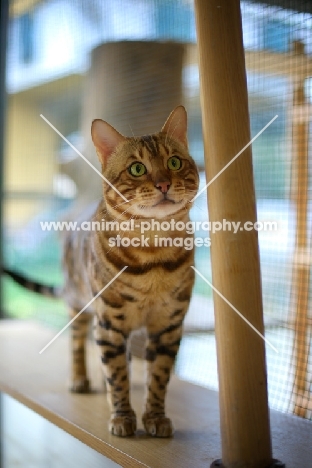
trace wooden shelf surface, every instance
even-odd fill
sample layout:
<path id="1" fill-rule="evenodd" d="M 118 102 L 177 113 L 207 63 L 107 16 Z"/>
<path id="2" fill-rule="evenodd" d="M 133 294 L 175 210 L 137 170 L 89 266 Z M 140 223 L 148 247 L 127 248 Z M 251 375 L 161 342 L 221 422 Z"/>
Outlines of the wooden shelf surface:
<path id="1" fill-rule="evenodd" d="M 132 367 L 132 398 L 133 406 L 139 418 L 139 430 L 136 436 L 129 438 L 119 438 L 110 434 L 107 429 L 108 407 L 102 386 L 102 376 L 96 351 L 90 343 L 89 358 L 91 366 L 91 378 L 95 391 L 88 395 L 75 395 L 68 392 L 66 386 L 69 364 L 68 341 L 65 332 L 40 355 L 39 351 L 52 339 L 56 332 L 31 322 L 1 321 L 0 326 L 0 389 L 100 453 L 124 467 L 179 468 L 198 468 L 209 467 L 211 462 L 221 456 L 218 398 L 217 393 L 180 380 L 174 375 L 170 384 L 167 403 L 168 415 L 173 419 L 176 431 L 173 439 L 156 439 L 145 435 L 140 421 L 144 391 L 144 376 L 143 363 L 139 360 L 134 360 Z M 273 456 L 285 462 L 287 468 L 298 468 L 310 466 L 312 457 L 312 422 L 271 411 Z"/>

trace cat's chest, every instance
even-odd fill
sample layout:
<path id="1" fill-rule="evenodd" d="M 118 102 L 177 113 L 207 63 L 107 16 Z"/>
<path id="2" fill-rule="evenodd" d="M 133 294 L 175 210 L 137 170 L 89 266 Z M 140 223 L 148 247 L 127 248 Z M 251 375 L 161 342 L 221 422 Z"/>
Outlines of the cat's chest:
<path id="1" fill-rule="evenodd" d="M 97 306 L 101 309 L 99 312 L 105 312 L 107 304 L 113 304 L 127 311 L 127 315 L 131 321 L 135 320 L 141 327 L 153 314 L 166 313 L 166 310 L 171 311 L 174 294 L 178 286 L 186 280 L 188 281 L 188 270 L 192 271 L 188 265 L 181 266 L 177 271 L 166 271 L 162 265 L 155 266 L 144 272 L 132 269 L 130 266 L 119 276 L 103 294 L 106 300 L 97 302 Z M 104 270 L 103 278 L 97 277 L 90 280 L 95 290 L 99 289 L 101 284 L 107 283 L 107 277 Z"/>
<path id="2" fill-rule="evenodd" d="M 174 302 L 173 293 L 177 284 L 177 276 L 170 274 L 164 275 L 163 271 L 157 270 L 149 273 L 140 278 L 134 278 L 132 281 L 132 293 L 137 299 L 137 303 L 127 304 L 126 307 L 127 324 L 130 329 L 137 329 L 146 326 L 151 323 L 160 323 L 168 320 L 174 307 Z"/>

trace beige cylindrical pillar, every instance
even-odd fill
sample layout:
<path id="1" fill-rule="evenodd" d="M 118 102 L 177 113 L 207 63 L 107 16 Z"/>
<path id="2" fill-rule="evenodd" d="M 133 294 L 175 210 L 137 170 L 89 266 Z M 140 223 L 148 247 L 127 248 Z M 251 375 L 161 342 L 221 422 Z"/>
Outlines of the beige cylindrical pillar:
<path id="1" fill-rule="evenodd" d="M 211 180 L 251 139 L 250 133 L 245 65 L 239 0 L 195 0 L 200 69 L 204 143 L 207 180 Z M 272 460 L 267 392 L 267 383 L 264 342 L 248 324 L 244 322 L 218 294 L 214 293 L 217 351 L 218 361 L 222 454 L 222 464 L 227 468 L 266 468 Z M 256 231 L 240 231 L 236 234 L 228 230 L 212 235 L 211 257 L 214 287 L 262 334 L 264 333 L 258 239 Z M 224 220 L 239 222 L 256 221 L 256 209 L 252 165 L 251 146 L 209 186 L 208 193 L 209 217 L 211 222 Z"/>
<path id="2" fill-rule="evenodd" d="M 296 244 L 294 266 L 294 287 L 296 307 L 294 345 L 295 361 L 294 398 L 294 413 L 302 417 L 306 417 L 308 407 L 309 393 L 307 386 L 308 380 L 308 362 L 309 358 L 308 329 L 308 316 L 310 273 L 310 263 L 308 233 L 308 170 L 310 105 L 307 101 L 305 94 L 305 77 L 303 76 L 294 81 L 293 114 L 293 144 L 295 167 L 295 198 L 297 215 L 296 234 Z M 297 41 L 294 45 L 294 52 L 298 54 L 304 54 L 304 44 Z"/>
<path id="3" fill-rule="evenodd" d="M 140 41 L 108 42 L 92 50 L 91 59 L 91 65 L 86 77 L 85 89 L 82 107 L 81 130 L 84 141 L 83 155 L 95 166 L 100 169 L 97 157 L 92 143 L 90 131 L 92 120 L 99 118 L 107 121 L 121 133 L 127 136 L 148 134 L 160 131 L 167 117 L 176 106 L 182 103 L 182 77 L 184 45 L 180 43 L 167 42 L 167 43 Z M 78 158 L 64 167 L 65 171 L 73 177 L 78 187 L 79 201 L 87 203 L 101 195 L 102 180 L 82 159 Z"/>
<path id="4" fill-rule="evenodd" d="M 92 51 L 91 60 L 91 67 L 87 77 L 82 116 L 82 130 L 84 135 L 88 136 L 90 132 L 90 121 L 97 117 L 107 121 L 125 135 L 142 135 L 158 131 L 163 126 L 168 114 L 182 101 L 182 72 L 184 45 L 171 42 L 125 41 L 107 43 L 100 45 Z"/>

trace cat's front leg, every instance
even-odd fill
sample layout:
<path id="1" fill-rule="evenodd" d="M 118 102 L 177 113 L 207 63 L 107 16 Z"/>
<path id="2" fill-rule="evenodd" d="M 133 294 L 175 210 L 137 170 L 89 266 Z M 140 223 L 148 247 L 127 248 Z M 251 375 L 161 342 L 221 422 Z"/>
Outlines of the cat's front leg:
<path id="1" fill-rule="evenodd" d="M 111 433 L 118 436 L 130 436 L 134 434 L 136 430 L 136 416 L 130 404 L 129 385 L 129 377 L 127 349 L 127 337 L 120 327 L 115 323 L 113 318 L 108 319 L 106 315 L 96 319 L 95 334 L 96 344 L 99 346 L 102 365 L 106 379 L 107 389 L 107 396 L 111 411 L 111 417 L 109 423 L 109 428 Z"/>
<path id="2" fill-rule="evenodd" d="M 144 414 L 142 419 L 146 432 L 157 437 L 168 437 L 172 436 L 174 431 L 172 423 L 170 419 L 166 417 L 165 410 L 165 398 L 171 371 L 179 346 L 182 334 L 182 319 L 178 318 L 178 322 L 169 325 L 158 331 L 153 330 L 153 332 L 149 331 L 149 337 L 146 349 L 147 371 L 147 391 Z"/>

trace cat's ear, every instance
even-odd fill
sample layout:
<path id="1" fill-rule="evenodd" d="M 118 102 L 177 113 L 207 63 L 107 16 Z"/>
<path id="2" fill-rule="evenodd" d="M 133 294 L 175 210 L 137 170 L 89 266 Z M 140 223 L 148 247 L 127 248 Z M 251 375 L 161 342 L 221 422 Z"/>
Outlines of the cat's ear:
<path id="1" fill-rule="evenodd" d="M 105 165 L 107 160 L 117 147 L 119 143 L 125 141 L 125 137 L 122 135 L 109 124 L 101 119 L 97 119 L 92 122 L 91 132 L 92 140 L 96 149 L 97 154 L 101 163 Z"/>
<path id="2" fill-rule="evenodd" d="M 169 116 L 163 127 L 161 131 L 167 133 L 168 136 L 178 141 L 183 144 L 186 148 L 188 147 L 187 134 L 187 115 L 186 110 L 184 106 L 180 105 L 173 110 Z"/>

